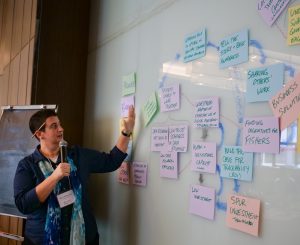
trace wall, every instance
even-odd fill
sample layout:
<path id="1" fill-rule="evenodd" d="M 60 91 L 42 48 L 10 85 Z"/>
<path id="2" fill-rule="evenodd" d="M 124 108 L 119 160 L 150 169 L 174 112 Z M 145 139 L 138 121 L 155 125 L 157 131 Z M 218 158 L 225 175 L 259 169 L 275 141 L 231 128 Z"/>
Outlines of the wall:
<path id="1" fill-rule="evenodd" d="M 293 168 L 285 165 L 289 160 L 288 154 L 284 153 L 278 156 L 261 154 L 255 154 L 255 176 L 252 183 L 241 183 L 240 194 L 262 200 L 262 217 L 260 234 L 258 238 L 230 229 L 225 225 L 225 212 L 216 208 L 215 221 L 209 221 L 188 213 L 188 192 L 190 184 L 199 184 L 199 174 L 189 170 L 190 150 L 179 157 L 180 173 L 178 181 L 171 181 L 159 177 L 159 153 L 150 152 L 150 130 L 152 126 L 190 121 L 191 107 L 188 100 L 193 101 L 206 95 L 218 95 L 221 99 L 222 122 L 225 126 L 224 144 L 234 144 L 236 136 L 236 120 L 234 84 L 226 84 L 225 89 L 219 84 L 224 84 L 231 77 L 229 69 L 223 72 L 224 79 L 215 79 L 219 74 L 218 69 L 213 70 L 212 76 L 206 81 L 206 86 L 197 86 L 192 84 L 192 79 L 177 76 L 169 77 L 180 81 L 185 96 L 182 100 L 182 108 L 177 112 L 166 114 L 159 113 L 146 129 L 141 123 L 142 107 L 152 92 L 157 90 L 159 82 L 163 75 L 163 66 L 176 63 L 176 54 L 182 54 L 184 36 L 202 28 L 207 28 L 207 39 L 216 45 L 223 38 L 245 28 L 249 28 L 249 39 L 258 40 L 267 54 L 274 57 L 270 63 L 280 60 L 293 63 L 299 70 L 299 61 L 293 58 L 300 56 L 299 46 L 288 47 L 284 36 L 286 32 L 287 15 L 283 14 L 273 26 L 269 27 L 263 22 L 256 9 L 257 1 L 236 0 L 224 1 L 169 0 L 163 1 L 140 1 L 136 0 L 118 1 L 94 1 L 91 5 L 91 14 L 85 114 L 84 141 L 86 146 L 108 151 L 114 144 L 119 134 L 118 128 L 120 115 L 121 77 L 133 71 L 137 71 L 136 113 L 137 119 L 134 137 L 134 160 L 148 162 L 148 182 L 146 187 L 128 186 L 117 182 L 117 172 L 112 174 L 94 175 L 90 184 L 92 202 L 103 244 L 151 245 L 156 244 L 234 244 L 238 243 L 249 244 L 294 244 L 298 242 L 299 202 L 299 156 L 293 152 Z M 265 103 L 242 107 L 245 116 L 264 115 L 271 115 L 271 111 Z M 218 189 L 220 183 L 217 175 L 202 175 L 204 184 Z M 224 180 L 224 195 L 232 192 L 233 180 Z M 209 139 L 220 142 L 220 135 L 218 130 L 209 130 Z M 203 131 L 193 129 L 191 125 L 190 139 L 200 139 Z M 207 51 L 207 57 L 217 58 L 217 51 L 210 47 Z M 251 54 L 260 54 L 252 46 Z M 221 83 L 209 86 L 209 81 Z M 292 1 L 292 5 L 299 4 L 299 1 Z M 246 64 L 243 69 L 248 69 Z"/>
<path id="2" fill-rule="evenodd" d="M 0 105 L 26 105 L 30 104 L 31 98 L 31 89 L 32 69 L 35 39 L 35 34 L 36 20 L 35 22 L 37 2 L 36 0 L 21 0 L 11 1 L 1 0 L 0 3 L 0 81 Z"/>

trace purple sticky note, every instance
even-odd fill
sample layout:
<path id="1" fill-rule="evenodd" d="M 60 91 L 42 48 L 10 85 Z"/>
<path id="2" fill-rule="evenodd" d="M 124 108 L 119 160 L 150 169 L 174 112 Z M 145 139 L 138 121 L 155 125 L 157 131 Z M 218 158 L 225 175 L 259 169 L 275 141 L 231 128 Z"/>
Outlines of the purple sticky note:
<path id="1" fill-rule="evenodd" d="M 257 9 L 260 14 L 263 18 L 266 23 L 270 26 L 273 24 L 285 8 L 289 2 L 291 0 L 267 0 L 269 1 L 262 0 L 258 0 L 257 7 Z"/>
<path id="2" fill-rule="evenodd" d="M 193 143 L 192 154 L 192 161 L 191 168 L 193 171 L 197 171 L 211 173 L 215 173 L 216 169 L 216 143 L 214 142 L 195 142 Z"/>
<path id="3" fill-rule="evenodd" d="M 131 170 L 132 170 L 132 175 L 131 173 L 132 180 L 132 184 L 140 186 L 146 186 L 147 180 L 147 164 L 142 162 L 133 162 Z"/>
<path id="4" fill-rule="evenodd" d="M 190 213 L 198 215 L 207 219 L 212 220 L 214 219 L 215 207 L 215 190 L 212 188 L 202 186 L 198 185 L 192 185 L 190 189 L 190 202 L 189 211 Z"/>
<path id="5" fill-rule="evenodd" d="M 168 149 L 168 139 L 169 131 L 168 126 L 164 127 L 154 127 L 152 128 L 151 141 L 151 151 L 155 152 L 158 151 L 158 152 L 163 151 Z"/>
<path id="6" fill-rule="evenodd" d="M 187 151 L 188 133 L 188 126 L 186 125 L 179 125 L 177 126 L 169 126 L 169 151 L 181 152 L 185 152 Z"/>
<path id="7" fill-rule="evenodd" d="M 160 89 L 160 99 L 161 111 L 164 112 L 178 110 L 180 106 L 179 85 L 180 84 L 178 84 L 168 87 L 164 87 Z"/>
<path id="8" fill-rule="evenodd" d="M 279 119 L 275 117 L 250 117 L 244 118 L 243 127 L 243 152 L 256 152 L 275 153 L 279 153 Z"/>
<path id="9" fill-rule="evenodd" d="M 220 126 L 219 125 L 219 98 L 217 97 L 206 97 L 208 98 L 203 98 L 200 100 L 196 101 L 195 106 L 194 122 L 194 126 L 197 128 L 216 127 Z"/>
<path id="10" fill-rule="evenodd" d="M 175 179 L 179 178 L 178 177 L 178 167 L 177 156 L 177 152 L 161 152 L 160 155 L 160 176 L 163 177 Z"/>
<path id="11" fill-rule="evenodd" d="M 121 102 L 121 116 L 124 117 L 128 117 L 128 111 L 130 106 L 133 105 L 134 107 L 134 96 L 135 95 L 131 96 L 122 97 Z"/>

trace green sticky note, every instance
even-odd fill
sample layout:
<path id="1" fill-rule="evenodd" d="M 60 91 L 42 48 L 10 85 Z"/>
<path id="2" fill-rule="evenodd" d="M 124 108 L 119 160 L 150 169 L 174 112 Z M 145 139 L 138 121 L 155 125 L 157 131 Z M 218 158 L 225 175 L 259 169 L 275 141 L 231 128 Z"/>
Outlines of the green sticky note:
<path id="1" fill-rule="evenodd" d="M 132 73 L 131 73 L 122 77 L 122 96 L 130 95 L 135 93 L 136 83 L 136 73 L 134 72 Z"/>
<path id="2" fill-rule="evenodd" d="M 154 92 L 149 98 L 145 105 L 143 106 L 143 110 L 144 126 L 147 126 L 158 110 L 158 106 L 156 98 L 156 94 Z"/>

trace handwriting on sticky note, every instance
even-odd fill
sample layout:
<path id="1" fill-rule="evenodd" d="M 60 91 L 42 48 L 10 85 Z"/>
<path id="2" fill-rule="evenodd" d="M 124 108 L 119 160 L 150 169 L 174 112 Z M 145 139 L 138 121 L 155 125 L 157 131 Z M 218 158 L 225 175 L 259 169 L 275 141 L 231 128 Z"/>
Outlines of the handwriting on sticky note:
<path id="1" fill-rule="evenodd" d="M 155 152 L 156 151 L 161 152 L 159 151 L 164 151 L 169 148 L 167 148 L 169 144 L 168 145 L 169 131 L 168 126 L 164 126 L 166 127 L 154 127 L 152 128 L 151 141 L 151 151 Z"/>
<path id="2" fill-rule="evenodd" d="M 279 122 L 278 118 L 274 117 L 249 117 L 244 119 L 243 136 L 243 152 L 258 152 L 275 153 L 279 153 Z"/>
<path id="3" fill-rule="evenodd" d="M 150 122 L 151 120 L 157 112 L 158 108 L 156 97 L 156 94 L 154 93 L 152 93 L 148 100 L 143 107 L 143 111 L 144 125 L 147 126 Z"/>
<path id="4" fill-rule="evenodd" d="M 189 211 L 190 213 L 198 215 L 207 219 L 212 220 L 214 219 L 215 207 L 215 190 L 212 188 L 206 187 L 199 185 L 192 185 L 190 188 L 190 200 Z"/>
<path id="5" fill-rule="evenodd" d="M 209 98 L 204 98 L 200 100 L 196 101 L 195 106 L 194 121 L 194 125 L 196 128 L 217 127 L 219 126 L 219 98 L 217 97 L 207 97 Z"/>
<path id="6" fill-rule="evenodd" d="M 296 5 L 288 9 L 288 35 L 287 39 L 288 45 L 293 45 L 300 44 L 300 5 Z"/>
<path id="7" fill-rule="evenodd" d="M 247 75 L 247 87 L 246 98 L 247 102 L 267 101 L 273 96 L 281 89 L 283 85 L 284 75 L 284 63 L 280 63 L 269 66 L 249 69 Z"/>
<path id="8" fill-rule="evenodd" d="M 171 125 L 173 126 L 169 126 L 169 151 L 181 152 L 185 152 L 187 151 L 188 133 L 188 126 L 186 125 Z"/>
<path id="9" fill-rule="evenodd" d="M 258 236 L 259 229 L 260 207 L 260 200 L 250 198 L 242 196 L 234 195 L 229 195 L 227 199 L 227 205 L 226 222 L 228 226 L 234 229 L 242 231 L 255 236 Z"/>
<path id="10" fill-rule="evenodd" d="M 160 100 L 161 110 L 162 112 L 178 110 L 180 106 L 180 103 L 179 84 L 168 87 L 164 87 L 160 89 Z"/>
<path id="11" fill-rule="evenodd" d="M 178 169 L 177 152 L 161 152 L 160 155 L 160 176 L 162 177 L 176 179 L 178 178 Z"/>
<path id="12" fill-rule="evenodd" d="M 219 54 L 220 58 L 219 62 L 219 66 L 221 69 L 248 61 L 248 30 L 244 30 L 242 31 L 234 34 L 221 40 L 219 46 Z"/>
<path id="13" fill-rule="evenodd" d="M 193 171 L 197 171 L 211 173 L 215 173 L 216 167 L 216 143 L 214 142 L 195 142 L 193 143 L 192 154 L 192 161 L 191 168 Z"/>
<path id="14" fill-rule="evenodd" d="M 132 73 L 131 73 L 122 77 L 122 96 L 130 95 L 131 94 L 135 93 L 136 83 L 136 73 L 134 72 Z"/>
<path id="15" fill-rule="evenodd" d="M 270 26 L 273 24 L 282 12 L 290 0 L 267 0 L 269 1 L 263 0 L 258 0 L 257 9 L 261 16 L 262 16 L 264 21 Z"/>
<path id="16" fill-rule="evenodd" d="M 275 116 L 280 117 L 280 126 L 281 130 L 282 130 L 286 128 L 294 121 L 295 121 L 300 113 L 300 72 L 297 76 L 287 83 L 285 85 L 283 89 L 281 90 L 274 96 L 270 99 L 269 104 Z"/>
<path id="17" fill-rule="evenodd" d="M 253 160 L 253 153 L 244 153 L 241 147 L 239 146 L 224 146 L 222 152 L 221 171 L 220 176 L 222 177 L 236 179 L 241 180 L 250 181 L 252 180 Z"/>
<path id="18" fill-rule="evenodd" d="M 131 175 L 132 179 L 132 184 L 140 186 L 146 186 L 147 182 L 147 164 L 142 162 L 133 162 L 132 165 L 131 169 L 132 173 Z"/>
<path id="19" fill-rule="evenodd" d="M 184 62 L 188 62 L 202 57 L 205 56 L 206 48 L 206 32 L 204 28 L 203 30 L 194 33 L 190 35 L 185 38 L 184 49 L 185 53 L 184 58 Z"/>

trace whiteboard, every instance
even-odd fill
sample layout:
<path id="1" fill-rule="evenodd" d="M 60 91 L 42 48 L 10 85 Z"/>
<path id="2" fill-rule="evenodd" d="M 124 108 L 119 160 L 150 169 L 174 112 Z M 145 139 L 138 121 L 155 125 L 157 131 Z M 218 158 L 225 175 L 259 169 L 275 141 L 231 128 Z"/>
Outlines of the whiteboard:
<path id="1" fill-rule="evenodd" d="M 90 194 L 102 242 L 106 244 L 150 245 L 155 244 L 234 244 L 241 242 L 246 245 L 259 244 L 299 244 L 300 202 L 300 160 L 295 151 L 295 138 L 297 128 L 295 124 L 282 134 L 282 141 L 290 143 L 281 145 L 281 154 L 254 153 L 254 170 L 252 182 L 239 181 L 238 194 L 261 200 L 261 216 L 259 236 L 255 237 L 226 226 L 226 213 L 222 208 L 216 207 L 213 221 L 189 213 L 189 189 L 191 185 L 198 184 L 213 188 L 221 194 L 215 197 L 220 203 L 225 202 L 228 195 L 234 193 L 237 184 L 231 179 L 221 179 L 218 173 L 212 174 L 194 172 L 190 170 L 192 142 L 202 140 L 218 143 L 218 159 L 220 159 L 220 145 L 239 145 L 239 117 L 252 116 L 271 116 L 272 112 L 266 102 L 252 103 L 245 103 L 246 72 L 250 68 L 282 62 L 296 72 L 300 70 L 300 46 L 287 46 L 285 38 L 287 18 L 286 11 L 279 18 L 275 25 L 268 27 L 256 11 L 256 1 L 237 0 L 223 1 L 125 1 L 118 4 L 114 1 L 93 1 L 87 79 L 85 126 L 85 145 L 94 148 L 109 150 L 114 144 L 119 134 L 119 126 L 122 76 L 133 72 L 137 73 L 137 84 L 135 98 L 137 117 L 133 140 L 134 160 L 148 163 L 147 187 L 141 187 L 117 183 L 117 173 L 104 175 L 92 175 Z M 188 63 L 182 63 L 184 36 L 206 27 L 208 41 L 217 45 L 222 38 L 247 28 L 249 32 L 249 39 L 261 44 L 262 50 L 250 44 L 248 62 L 226 69 L 218 69 L 218 51 L 212 46 L 207 47 L 205 57 Z M 159 153 L 150 151 L 152 127 L 173 125 L 184 124 L 189 125 L 188 152 L 179 153 L 179 180 L 161 178 L 159 172 Z M 146 128 L 143 124 L 142 108 L 152 93 L 158 89 L 162 80 L 165 86 L 179 83 L 181 87 L 181 105 L 178 111 L 158 113 Z M 224 129 L 224 135 L 220 128 L 199 129 L 193 128 L 193 102 L 207 96 L 218 96 L 220 100 L 220 120 Z M 285 73 L 285 83 L 291 79 L 291 70 L 287 69 Z M 291 1 L 290 5 L 299 5 L 300 1 Z M 262 51 L 266 58 L 262 65 Z"/>

